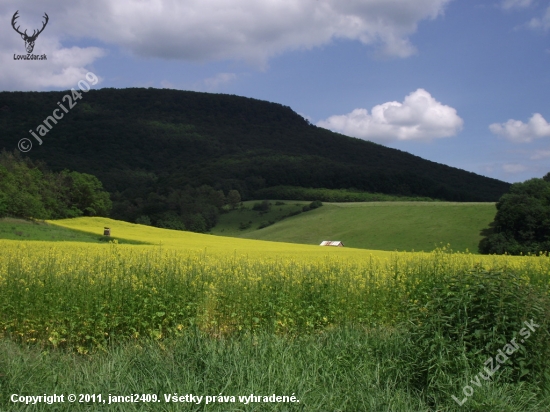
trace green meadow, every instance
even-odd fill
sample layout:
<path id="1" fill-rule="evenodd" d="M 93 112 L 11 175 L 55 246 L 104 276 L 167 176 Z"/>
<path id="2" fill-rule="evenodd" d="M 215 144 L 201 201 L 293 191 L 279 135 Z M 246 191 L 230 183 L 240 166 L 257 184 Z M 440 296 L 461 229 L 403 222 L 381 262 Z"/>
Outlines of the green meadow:
<path id="1" fill-rule="evenodd" d="M 244 202 L 244 208 L 231 211 L 220 216 L 220 223 L 212 230 L 213 234 L 240 237 L 252 239 L 317 245 L 324 240 L 340 240 L 348 247 L 376 250 L 401 251 L 430 251 L 442 244 L 450 244 L 454 250 L 477 253 L 478 244 L 482 237 L 482 231 L 488 228 L 494 218 L 496 211 L 494 203 L 415 202 L 371 202 L 349 203 L 323 203 L 322 207 L 282 219 L 286 215 L 298 211 L 310 202 L 278 201 L 285 205 L 276 205 L 277 201 L 270 201 L 272 205 L 270 212 L 264 213 L 252 210 L 253 202 Z M 264 222 L 273 222 L 270 226 L 258 229 Z"/>
<path id="2" fill-rule="evenodd" d="M 104 243 L 115 240 L 119 243 L 124 244 L 144 244 L 148 243 L 135 240 L 124 239 L 116 236 L 108 238 L 103 236 L 100 228 L 94 233 L 67 228 L 49 223 L 44 221 L 28 220 L 16 218 L 0 218 L 0 239 L 27 241 L 68 242 Z"/>

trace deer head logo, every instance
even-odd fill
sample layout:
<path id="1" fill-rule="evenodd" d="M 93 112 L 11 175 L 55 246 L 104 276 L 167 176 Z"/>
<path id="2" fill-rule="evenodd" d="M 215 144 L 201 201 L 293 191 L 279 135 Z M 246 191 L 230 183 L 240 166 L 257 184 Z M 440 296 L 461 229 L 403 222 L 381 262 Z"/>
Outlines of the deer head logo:
<path id="1" fill-rule="evenodd" d="M 39 34 L 43 31 L 47 24 L 49 20 L 48 14 L 44 13 L 45 23 L 44 21 L 43 26 L 39 31 L 34 30 L 31 36 L 27 35 L 27 29 L 25 32 L 21 32 L 19 29 L 20 26 L 16 27 L 15 28 L 16 20 L 18 17 L 18 11 L 12 16 L 12 26 L 16 32 L 20 34 L 22 38 L 25 42 L 25 46 L 28 54 L 33 52 L 35 42 Z"/>

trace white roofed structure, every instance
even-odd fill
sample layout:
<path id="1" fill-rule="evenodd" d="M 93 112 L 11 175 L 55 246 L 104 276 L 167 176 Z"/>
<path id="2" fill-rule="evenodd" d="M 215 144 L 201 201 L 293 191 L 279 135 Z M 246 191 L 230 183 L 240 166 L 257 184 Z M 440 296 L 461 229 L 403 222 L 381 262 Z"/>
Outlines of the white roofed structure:
<path id="1" fill-rule="evenodd" d="M 329 246 L 344 247 L 344 246 L 343 242 L 339 241 L 322 241 L 320 245 L 321 246 Z"/>

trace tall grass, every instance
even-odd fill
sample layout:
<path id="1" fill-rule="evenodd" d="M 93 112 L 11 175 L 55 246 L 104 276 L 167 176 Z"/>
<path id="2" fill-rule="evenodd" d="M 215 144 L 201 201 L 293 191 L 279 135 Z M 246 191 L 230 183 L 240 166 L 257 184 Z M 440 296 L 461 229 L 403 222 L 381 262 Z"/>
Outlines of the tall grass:
<path id="1" fill-rule="evenodd" d="M 404 405 L 416 398 L 411 407 L 434 408 L 447 404 L 452 394 L 459 395 L 463 385 L 482 368 L 486 359 L 517 335 L 524 321 L 533 319 L 540 327 L 522 347 L 499 376 L 499 383 L 479 390 L 469 405 L 501 404 L 498 393 L 513 396 L 512 404 L 540 405 L 539 391 L 550 383 L 550 259 L 546 257 L 487 257 L 452 253 L 444 247 L 431 253 L 393 254 L 389 260 L 373 256 L 362 259 L 330 257 L 319 260 L 307 258 L 250 258 L 234 254 L 214 255 L 112 244 L 107 247 L 88 248 L 80 246 L 41 248 L 30 245 L 8 246 L 0 251 L 0 333 L 5 340 L 17 342 L 36 351 L 53 348 L 101 359 L 101 353 L 114 354 L 122 347 L 146 347 L 149 354 L 169 345 L 167 356 L 177 356 L 179 342 L 195 339 L 215 351 L 200 360 L 211 359 L 217 369 L 226 362 L 238 371 L 238 362 L 250 362 L 247 354 L 238 360 L 223 357 L 226 350 L 243 350 L 250 344 L 268 360 L 270 352 L 276 357 L 277 347 L 302 342 L 305 352 L 296 352 L 291 356 L 314 357 L 317 343 L 331 354 L 317 364 L 318 370 L 346 363 L 360 380 L 362 371 L 355 368 L 366 355 L 370 356 L 363 372 L 370 379 L 379 374 L 378 390 L 387 390 L 383 408 L 371 398 L 347 393 L 348 401 L 333 391 L 343 390 L 336 378 L 352 382 L 351 375 L 327 374 L 323 392 L 312 396 L 304 386 L 302 394 L 313 405 L 332 405 L 332 410 L 361 410 L 369 402 L 382 410 L 391 410 L 390 393 L 399 394 Z M 286 390 L 281 378 L 298 383 L 299 370 L 293 369 L 288 378 L 272 376 Z M 338 354 L 331 352 L 332 339 L 343 348 Z M 527 391 L 527 400 L 515 394 L 519 387 Z M 254 388 L 247 382 L 241 382 L 240 391 Z M 368 389 L 368 380 L 352 391 Z M 261 383 L 262 390 L 272 390 L 273 386 Z M 376 339 L 387 342 L 382 347 L 375 343 Z M 126 361 L 132 357 L 125 352 L 121 357 Z M 161 367 L 155 367 L 159 375 L 165 373 Z"/>
<path id="2" fill-rule="evenodd" d="M 59 350 L 42 351 L 37 348 L 25 348 L 6 340 L 0 342 L 0 411 L 89 411 L 93 410 L 126 411 L 347 411 L 405 412 L 458 411 L 541 412 L 550 409 L 550 395 L 541 395 L 541 386 L 530 382 L 504 383 L 498 378 L 480 389 L 461 408 L 450 396 L 460 394 L 464 383 L 461 377 L 463 371 L 438 377 L 448 382 L 444 390 L 431 391 L 416 386 L 408 379 L 416 365 L 413 360 L 414 348 L 408 334 L 397 329 L 383 328 L 335 328 L 334 330 L 294 337 L 278 336 L 264 332 L 227 339 L 215 339 L 191 329 L 176 339 L 168 339 L 161 342 L 148 339 L 111 346 L 105 351 L 89 357 Z M 32 406 L 10 403 L 8 395 L 13 393 L 26 395 L 83 393 L 108 395 L 155 394 L 164 400 L 164 394 L 225 395 L 295 395 L 301 402 L 293 404 L 240 403 L 204 404 L 131 403 L 104 405 L 89 403 L 39 404 Z"/>

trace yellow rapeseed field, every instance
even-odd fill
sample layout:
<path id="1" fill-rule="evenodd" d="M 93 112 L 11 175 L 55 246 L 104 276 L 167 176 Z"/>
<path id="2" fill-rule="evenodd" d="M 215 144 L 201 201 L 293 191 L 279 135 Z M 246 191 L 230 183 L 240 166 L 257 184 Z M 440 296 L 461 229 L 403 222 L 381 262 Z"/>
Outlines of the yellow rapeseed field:
<path id="1" fill-rule="evenodd" d="M 513 271 L 521 281 L 548 289 L 550 274 L 550 258 L 544 257 L 483 256 L 471 254 L 454 254 L 445 246 L 431 253 L 400 253 L 314 246 L 236 239 L 162 229 L 101 218 L 76 218 L 49 223 L 102 235 L 104 227 L 110 227 L 114 237 L 151 243 L 147 245 L 91 244 L 71 242 L 25 242 L 0 240 L 0 335 L 23 342 L 58 347 L 68 346 L 85 353 L 93 348 L 102 348 L 110 342 L 147 336 L 157 339 L 182 333 L 189 327 L 197 327 L 215 336 L 263 330 L 286 334 L 319 330 L 346 323 L 365 324 L 395 324 L 423 287 L 470 270 L 496 270 Z"/>

